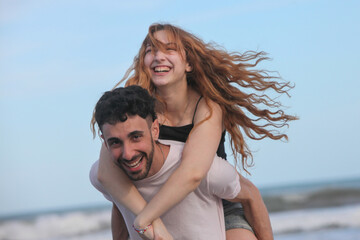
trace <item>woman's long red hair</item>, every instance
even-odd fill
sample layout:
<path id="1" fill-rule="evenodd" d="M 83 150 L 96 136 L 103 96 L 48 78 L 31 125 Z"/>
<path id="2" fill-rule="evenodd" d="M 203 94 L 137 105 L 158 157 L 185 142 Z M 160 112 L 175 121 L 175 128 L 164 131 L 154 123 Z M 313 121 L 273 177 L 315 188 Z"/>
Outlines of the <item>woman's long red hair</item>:
<path id="1" fill-rule="evenodd" d="M 168 24 L 154 24 L 149 27 L 149 31 L 134 61 L 133 65 L 129 68 L 124 77 L 115 87 L 126 80 L 126 85 L 139 85 L 145 88 L 157 98 L 156 89 L 144 64 L 145 50 L 148 45 L 166 52 L 168 47 L 155 39 L 154 33 L 165 29 L 171 42 L 175 43 L 176 48 L 193 69 L 187 75 L 188 84 L 202 96 L 208 105 L 210 100 L 218 104 L 222 109 L 225 128 L 230 135 L 231 145 L 236 164 L 240 153 L 242 166 L 245 171 L 253 164 L 251 152 L 245 140 L 245 136 L 251 139 L 258 140 L 268 137 L 275 140 L 282 139 L 287 139 L 287 135 L 276 130 L 288 126 L 288 121 L 297 119 L 297 117 L 288 115 L 281 109 L 282 105 L 263 92 L 271 89 L 278 94 L 287 94 L 292 87 L 288 82 L 282 82 L 280 77 L 271 75 L 269 71 L 255 69 L 261 61 L 268 59 L 266 53 L 249 51 L 242 53 L 234 52 L 230 53 L 211 43 L 207 44 L 192 34 L 178 27 Z M 93 132 L 95 122 L 92 120 Z"/>

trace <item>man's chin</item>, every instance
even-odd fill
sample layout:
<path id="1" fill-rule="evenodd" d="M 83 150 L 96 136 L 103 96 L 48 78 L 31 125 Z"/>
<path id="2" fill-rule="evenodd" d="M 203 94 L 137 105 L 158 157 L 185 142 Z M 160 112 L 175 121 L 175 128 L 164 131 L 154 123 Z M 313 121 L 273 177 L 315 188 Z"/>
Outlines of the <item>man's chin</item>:
<path id="1" fill-rule="evenodd" d="M 136 181 L 141 180 L 145 178 L 146 178 L 147 174 L 146 175 L 145 171 L 140 171 L 138 172 L 127 172 L 128 177 L 133 181 Z"/>

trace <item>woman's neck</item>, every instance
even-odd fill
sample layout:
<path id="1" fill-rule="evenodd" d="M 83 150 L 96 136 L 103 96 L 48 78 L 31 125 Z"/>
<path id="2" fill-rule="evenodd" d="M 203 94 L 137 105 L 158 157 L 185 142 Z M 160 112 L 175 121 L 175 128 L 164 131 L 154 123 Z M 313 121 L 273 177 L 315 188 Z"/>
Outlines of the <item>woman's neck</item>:
<path id="1" fill-rule="evenodd" d="M 187 86 L 174 89 L 166 89 L 165 87 L 157 90 L 157 94 L 165 101 L 166 105 L 166 109 L 162 110 L 165 122 L 162 123 L 172 126 L 180 126 L 186 124 L 190 121 L 191 122 L 196 102 L 199 96 L 192 88 L 186 85 Z"/>

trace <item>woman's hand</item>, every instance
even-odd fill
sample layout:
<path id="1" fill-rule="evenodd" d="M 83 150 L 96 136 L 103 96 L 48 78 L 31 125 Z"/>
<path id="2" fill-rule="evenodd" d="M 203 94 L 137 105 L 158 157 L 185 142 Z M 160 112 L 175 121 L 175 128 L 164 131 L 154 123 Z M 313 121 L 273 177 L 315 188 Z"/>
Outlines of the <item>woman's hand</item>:
<path id="1" fill-rule="evenodd" d="M 142 238 L 140 239 L 149 240 L 153 240 L 154 238 L 154 231 L 152 225 L 148 228 L 147 228 L 145 232 L 141 234 L 141 233 L 138 232 L 138 235 Z"/>
<path id="2" fill-rule="evenodd" d="M 167 230 L 161 219 L 156 219 L 153 223 L 154 239 L 157 240 L 173 240 L 173 238 L 169 232 Z"/>

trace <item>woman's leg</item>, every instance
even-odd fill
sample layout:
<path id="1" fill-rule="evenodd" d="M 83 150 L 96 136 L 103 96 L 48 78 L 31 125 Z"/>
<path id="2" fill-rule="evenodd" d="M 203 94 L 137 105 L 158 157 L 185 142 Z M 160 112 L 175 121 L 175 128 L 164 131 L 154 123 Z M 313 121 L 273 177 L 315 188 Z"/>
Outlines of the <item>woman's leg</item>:
<path id="1" fill-rule="evenodd" d="M 240 175 L 241 191 L 236 200 L 240 202 L 235 203 L 231 203 L 223 199 L 227 240 L 236 239 L 249 239 L 270 240 L 274 240 L 273 236 L 269 215 L 260 193 L 256 186 L 247 179 Z"/>
<path id="2" fill-rule="evenodd" d="M 243 208 L 241 204 L 239 203 L 234 203 L 223 200 L 224 212 L 225 216 L 226 238 L 226 240 L 257 240 L 252 228 L 248 222 L 245 217 Z"/>
<path id="3" fill-rule="evenodd" d="M 257 239 L 253 232 L 249 230 L 241 228 L 237 228 L 235 229 L 231 229 L 226 231 L 226 240 L 257 240 Z"/>

